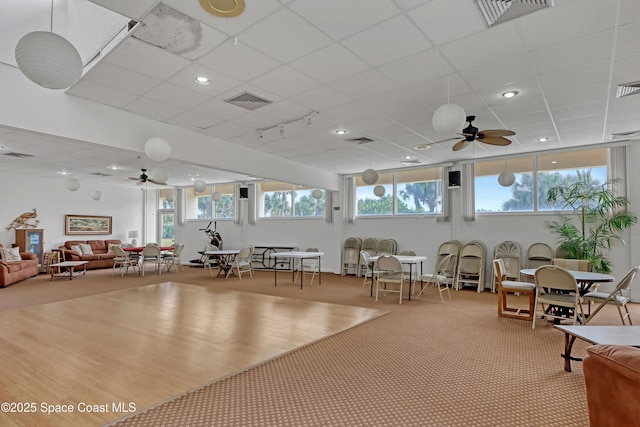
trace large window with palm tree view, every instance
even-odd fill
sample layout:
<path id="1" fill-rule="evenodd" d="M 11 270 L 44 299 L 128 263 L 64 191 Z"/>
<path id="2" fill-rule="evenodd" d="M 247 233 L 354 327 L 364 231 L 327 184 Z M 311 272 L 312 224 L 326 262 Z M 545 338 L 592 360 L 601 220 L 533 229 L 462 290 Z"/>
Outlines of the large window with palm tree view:
<path id="1" fill-rule="evenodd" d="M 316 191 L 315 194 L 320 195 L 319 199 L 314 196 L 314 188 L 280 182 L 275 182 L 262 182 L 259 187 L 260 207 L 260 217 L 268 218 L 281 217 L 324 217 L 325 213 L 325 190 Z"/>
<path id="2" fill-rule="evenodd" d="M 233 219 L 235 214 L 234 201 L 234 184 L 227 184 L 225 185 L 206 186 L 204 192 L 196 192 L 192 186 L 185 189 L 186 205 L 186 219 Z M 220 196 L 218 200 L 218 192 Z"/>
<path id="3" fill-rule="evenodd" d="M 476 162 L 474 166 L 475 174 L 475 200 L 476 212 L 480 213 L 495 212 L 525 212 L 559 210 L 564 207 L 557 204 L 552 204 L 547 201 L 548 190 L 554 187 L 567 185 L 580 180 L 598 185 L 607 181 L 607 148 L 587 150 L 560 152 L 555 152 L 533 156 L 522 157 Z M 505 187 L 498 182 L 499 175 L 505 171 L 513 173 L 515 177 L 515 181 L 511 186 Z"/>
<path id="4" fill-rule="evenodd" d="M 442 212 L 442 195 L 443 187 L 441 166 L 431 168 L 416 168 L 392 172 L 380 173 L 377 182 L 373 185 L 365 184 L 361 176 L 356 177 L 357 216 L 400 215 L 419 215 L 438 214 Z"/>

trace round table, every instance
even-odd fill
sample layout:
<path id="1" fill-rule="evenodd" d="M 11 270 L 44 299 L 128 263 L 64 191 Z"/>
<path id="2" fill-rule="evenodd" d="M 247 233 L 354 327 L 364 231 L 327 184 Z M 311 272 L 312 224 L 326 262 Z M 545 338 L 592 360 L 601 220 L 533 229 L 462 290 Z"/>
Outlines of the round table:
<path id="1" fill-rule="evenodd" d="M 572 270 L 568 270 L 576 280 L 578 283 L 580 295 L 586 294 L 593 285 L 595 283 L 613 282 L 615 279 L 613 276 L 601 273 Z M 524 269 L 520 270 L 521 275 L 529 277 L 534 277 L 536 269 L 532 268 L 533 269 Z"/>

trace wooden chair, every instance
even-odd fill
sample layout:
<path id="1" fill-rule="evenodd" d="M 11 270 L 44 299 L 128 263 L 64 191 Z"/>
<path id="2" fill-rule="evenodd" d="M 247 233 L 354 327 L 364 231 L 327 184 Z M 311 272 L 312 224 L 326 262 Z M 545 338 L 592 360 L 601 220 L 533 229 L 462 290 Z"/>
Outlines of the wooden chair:
<path id="1" fill-rule="evenodd" d="M 497 283 L 498 303 L 498 317 L 512 318 L 524 320 L 533 320 L 535 309 L 535 285 L 531 283 L 517 281 L 507 280 L 506 271 L 503 259 L 499 258 L 493 260 L 494 275 Z M 528 309 L 514 307 L 510 307 L 507 302 L 508 295 L 522 294 L 527 295 L 529 302 Z"/>

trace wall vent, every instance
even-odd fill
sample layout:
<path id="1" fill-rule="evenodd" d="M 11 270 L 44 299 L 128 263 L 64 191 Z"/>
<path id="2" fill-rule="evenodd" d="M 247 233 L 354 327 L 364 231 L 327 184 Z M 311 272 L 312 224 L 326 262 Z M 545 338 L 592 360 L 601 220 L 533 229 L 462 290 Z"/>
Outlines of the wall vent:
<path id="1" fill-rule="evenodd" d="M 626 83 L 618 85 L 616 93 L 616 98 L 632 95 L 639 94 L 640 92 L 640 81 L 635 81 L 637 82 Z"/>
<path id="2" fill-rule="evenodd" d="M 610 135 L 610 139 L 613 140 L 623 140 L 627 139 L 640 138 L 640 130 L 632 130 L 634 131 L 629 131 L 613 133 Z"/>
<path id="3" fill-rule="evenodd" d="M 519 17 L 546 7 L 553 7 L 553 0 L 475 0 L 476 3 L 484 19 L 487 26 L 490 27 Z"/>
<path id="4" fill-rule="evenodd" d="M 4 153 L 4 155 L 17 158 L 25 158 L 34 157 L 34 155 L 27 154 L 23 153 L 14 152 L 10 152 L 8 153 Z"/>
<path id="5" fill-rule="evenodd" d="M 238 95 L 228 99 L 224 101 L 226 102 L 249 110 L 254 110 L 261 107 L 272 103 L 272 101 L 263 98 L 246 91 Z"/>
<path id="6" fill-rule="evenodd" d="M 374 142 L 376 142 L 374 140 L 365 136 L 362 137 L 345 139 L 345 141 L 360 144 L 358 145 L 363 144 Z"/>

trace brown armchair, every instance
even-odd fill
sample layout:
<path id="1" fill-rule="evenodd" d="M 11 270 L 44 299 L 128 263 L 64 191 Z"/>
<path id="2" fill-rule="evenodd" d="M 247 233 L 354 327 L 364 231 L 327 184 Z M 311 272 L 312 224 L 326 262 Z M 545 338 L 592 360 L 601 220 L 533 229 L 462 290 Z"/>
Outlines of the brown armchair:
<path id="1" fill-rule="evenodd" d="M 587 348 L 588 355 L 583 362 L 583 370 L 585 379 L 589 417 L 591 427 L 620 426 L 627 426 L 636 425 L 640 419 L 640 349 L 628 346 L 610 345 L 595 345 Z"/>

